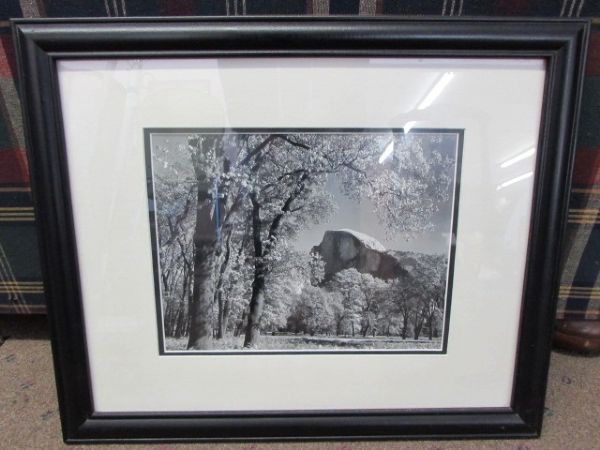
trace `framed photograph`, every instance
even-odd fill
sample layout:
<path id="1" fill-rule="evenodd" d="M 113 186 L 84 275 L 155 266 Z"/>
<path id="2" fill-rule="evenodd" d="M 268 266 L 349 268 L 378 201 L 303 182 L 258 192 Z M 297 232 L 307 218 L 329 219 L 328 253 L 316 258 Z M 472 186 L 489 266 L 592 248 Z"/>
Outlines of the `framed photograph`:
<path id="1" fill-rule="evenodd" d="M 587 33 L 586 21 L 350 18 L 215 18 L 211 19 L 25 20 L 14 22 L 25 116 L 29 132 L 30 164 L 41 241 L 63 432 L 66 442 L 210 440 L 495 437 L 530 437 L 540 433 L 558 279 L 559 254 L 565 219 Z"/>
<path id="2" fill-rule="evenodd" d="M 162 355 L 289 353 L 446 352 L 453 263 L 456 204 L 463 130 L 443 129 L 313 129 L 309 128 L 215 129 L 147 128 L 145 142 L 150 222 L 152 238 L 159 350 Z M 198 288 L 197 257 L 208 263 L 205 281 L 209 286 L 204 297 Z"/>

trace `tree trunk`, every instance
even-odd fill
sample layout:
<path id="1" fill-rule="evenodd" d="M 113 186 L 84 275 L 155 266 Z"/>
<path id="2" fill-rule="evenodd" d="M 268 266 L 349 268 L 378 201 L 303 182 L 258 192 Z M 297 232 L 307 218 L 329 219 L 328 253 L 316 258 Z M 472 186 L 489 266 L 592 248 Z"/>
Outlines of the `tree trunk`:
<path id="1" fill-rule="evenodd" d="M 177 317 L 175 325 L 174 333 L 174 337 L 178 339 L 185 335 L 187 335 L 186 330 L 186 319 L 189 313 L 188 306 L 187 302 L 188 302 L 191 296 L 189 295 L 190 287 L 190 271 L 186 269 L 187 265 L 184 266 L 183 286 L 182 293 L 179 301 L 177 311 L 178 309 Z"/>
<path id="2" fill-rule="evenodd" d="M 229 321 L 230 307 L 231 302 L 228 298 L 224 303 L 223 314 L 223 322 L 222 322 L 224 334 L 227 330 L 228 325 Z"/>
<path id="3" fill-rule="evenodd" d="M 223 323 L 224 313 L 222 293 L 217 293 L 218 310 L 217 325 L 217 332 L 216 339 L 220 340 L 224 338 L 225 331 L 223 327 Z"/>
<path id="4" fill-rule="evenodd" d="M 340 320 L 336 321 L 336 336 L 338 336 L 342 334 L 342 324 L 344 319 L 343 316 Z"/>
<path id="5" fill-rule="evenodd" d="M 433 314 L 429 319 L 429 340 L 432 340 L 433 338 Z"/>
<path id="6" fill-rule="evenodd" d="M 189 306 L 190 320 L 190 332 L 187 349 L 203 350 L 210 349 L 212 338 L 212 327 L 210 314 L 213 297 L 211 278 L 213 260 L 216 241 L 216 225 L 212 211 L 212 205 L 208 197 L 207 188 L 199 182 L 198 189 L 196 223 L 194 235 L 194 265 L 192 298 Z"/>
<path id="7" fill-rule="evenodd" d="M 262 269 L 258 268 L 255 271 L 255 276 L 252 288 L 252 294 L 250 302 L 250 309 L 248 319 L 248 324 L 246 330 L 244 345 L 245 348 L 250 348 L 256 345 L 257 342 L 260 335 L 259 323 L 261 318 L 264 305 L 264 276 L 262 273 Z"/>
<path id="8" fill-rule="evenodd" d="M 252 293 L 249 305 L 249 309 L 248 322 L 245 335 L 244 348 L 250 348 L 256 345 L 260 334 L 259 324 L 264 304 L 265 270 L 265 266 L 261 234 L 262 226 L 260 219 L 260 206 L 254 194 L 251 194 L 251 199 L 253 207 L 252 216 L 252 223 L 254 254 L 254 277 L 252 285 Z"/>
<path id="9" fill-rule="evenodd" d="M 222 339 L 225 333 L 224 320 L 224 311 L 225 313 L 224 305 L 225 299 L 223 293 L 223 288 L 225 273 L 229 264 L 231 251 L 230 244 L 232 233 L 231 230 L 227 235 L 225 242 L 225 253 L 219 269 L 219 276 L 215 290 L 216 302 L 218 306 L 217 325 L 217 339 Z"/>
<path id="10" fill-rule="evenodd" d="M 217 339 L 223 339 L 226 333 L 228 323 L 230 307 L 230 301 L 223 298 L 223 294 L 219 292 L 218 297 L 218 308 L 219 306 L 218 315 L 218 320 Z"/>
<path id="11" fill-rule="evenodd" d="M 228 327 L 232 305 L 231 292 L 233 288 L 230 282 L 229 288 L 225 291 L 221 288 L 219 291 L 222 297 L 218 300 L 222 302 L 222 316 L 220 313 L 219 322 L 219 327 L 223 336 L 226 334 Z M 233 273 L 238 273 L 241 269 L 243 264 L 243 260 L 242 258 L 246 244 L 247 236 L 249 229 L 249 224 L 247 224 L 241 242 L 238 247 L 236 256 L 234 258 L 234 263 L 232 269 Z M 236 324 L 233 328 L 234 336 L 239 336 L 238 326 Z M 232 236 L 232 230 L 228 236 L 228 252 L 230 252 L 230 244 Z M 227 257 L 228 264 L 232 263 L 229 254 Z"/>
<path id="12" fill-rule="evenodd" d="M 419 317 L 419 315 L 418 311 L 415 311 L 414 335 L 414 339 L 417 340 L 419 339 L 423 323 L 423 319 Z"/>
<path id="13" fill-rule="evenodd" d="M 216 339 L 223 339 L 225 332 L 225 301 L 224 296 L 222 290 L 222 280 L 220 279 L 216 289 L 217 289 L 216 295 L 217 299 L 218 310 L 217 317 L 217 334 Z"/>
<path id="14" fill-rule="evenodd" d="M 180 310 L 180 314 L 178 315 L 177 322 L 175 330 L 175 338 L 180 338 L 184 335 L 185 331 L 185 320 L 186 316 L 183 304 Z"/>
<path id="15" fill-rule="evenodd" d="M 164 313 L 164 331 L 166 336 L 171 336 L 173 335 L 173 331 L 172 324 L 173 323 L 171 309 L 172 311 L 172 307 L 170 305 L 170 300 L 166 305 Z"/>
<path id="16" fill-rule="evenodd" d="M 244 327 L 244 322 L 245 324 L 247 314 L 246 311 L 243 311 L 241 319 L 237 325 L 234 331 L 234 337 L 238 337 L 241 334 Z"/>

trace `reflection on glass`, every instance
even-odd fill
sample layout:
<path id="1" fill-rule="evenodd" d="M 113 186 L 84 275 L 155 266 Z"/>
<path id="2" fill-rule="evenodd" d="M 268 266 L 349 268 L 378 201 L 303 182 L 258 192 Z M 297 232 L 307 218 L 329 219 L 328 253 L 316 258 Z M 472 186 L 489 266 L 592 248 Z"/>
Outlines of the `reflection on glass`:
<path id="1" fill-rule="evenodd" d="M 426 96 L 417 107 L 418 110 L 422 110 L 428 108 L 437 98 L 454 77 L 454 72 L 445 72 L 439 79 Z"/>
<path id="2" fill-rule="evenodd" d="M 533 175 L 532 171 L 526 173 L 516 177 L 504 182 L 499 185 L 498 185 L 496 190 L 500 190 L 511 185 L 523 180 L 527 179 Z"/>
<path id="3" fill-rule="evenodd" d="M 390 140 L 390 141 L 386 146 L 384 150 L 380 156 L 378 161 L 381 165 L 393 152 L 394 148 L 394 144 L 393 140 Z"/>
<path id="4" fill-rule="evenodd" d="M 408 134 L 413 127 L 417 124 L 417 121 L 407 121 L 403 128 L 404 132 L 404 133 Z"/>
<path id="5" fill-rule="evenodd" d="M 535 147 L 532 147 L 528 149 L 507 160 L 500 164 L 500 168 L 505 168 L 515 164 L 516 163 L 532 156 L 535 154 Z"/>

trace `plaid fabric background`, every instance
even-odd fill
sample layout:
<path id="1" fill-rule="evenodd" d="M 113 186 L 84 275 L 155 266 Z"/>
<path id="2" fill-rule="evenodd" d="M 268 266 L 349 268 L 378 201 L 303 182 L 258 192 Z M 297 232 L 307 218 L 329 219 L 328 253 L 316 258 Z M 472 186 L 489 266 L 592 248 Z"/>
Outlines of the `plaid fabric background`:
<path id="1" fill-rule="evenodd" d="M 399 15 L 581 17 L 600 17 L 600 2 L 596 0 L 1 0 L 0 5 L 0 312 L 30 313 L 44 311 L 44 299 L 35 229 L 36 223 L 32 206 L 24 144 L 21 114 L 15 81 L 16 69 L 9 24 L 9 18 L 26 17 L 81 17 L 251 15 Z M 573 319 L 600 319 L 600 50 L 600 19 L 594 24 L 590 47 L 570 208 L 557 317 Z"/>

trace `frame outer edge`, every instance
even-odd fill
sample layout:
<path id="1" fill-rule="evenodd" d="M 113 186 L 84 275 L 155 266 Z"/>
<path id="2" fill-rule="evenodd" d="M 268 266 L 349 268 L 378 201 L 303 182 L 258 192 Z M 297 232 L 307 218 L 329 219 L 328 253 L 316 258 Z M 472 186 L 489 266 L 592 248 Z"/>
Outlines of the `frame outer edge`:
<path id="1" fill-rule="evenodd" d="M 568 206 L 576 144 L 579 112 L 581 101 L 590 23 L 589 21 L 581 21 L 581 25 L 557 53 L 564 53 L 561 75 L 562 84 L 552 88 L 554 102 L 545 106 L 546 119 L 544 124 L 546 128 L 558 123 L 556 134 L 558 145 L 553 146 L 548 143 L 551 133 L 546 131 L 540 140 L 546 144 L 546 163 L 553 162 L 552 167 L 544 169 L 544 180 L 538 180 L 536 187 L 551 201 L 545 203 L 552 211 L 548 214 L 551 220 L 547 225 L 541 224 L 552 240 L 549 246 L 547 240 L 537 256 L 536 268 L 537 281 L 541 286 L 543 295 L 535 296 L 528 292 L 532 286 L 525 286 L 525 295 L 524 314 L 521 319 L 521 336 L 531 322 L 526 319 L 549 316 L 546 320 L 536 322 L 536 340 L 527 348 L 520 339 L 517 357 L 517 368 L 529 366 L 530 374 L 524 374 L 517 369 L 513 401 L 522 418 L 534 428 L 538 437 L 541 433 L 543 421 L 543 410 L 547 385 L 547 377 L 550 361 L 552 336 L 558 289 L 560 278 L 560 264 L 565 232 L 567 224 L 566 213 Z M 544 213 L 540 210 L 544 205 L 534 203 L 532 211 L 539 210 L 536 218 L 539 222 Z M 547 154 L 553 147 L 562 151 L 556 155 Z M 560 107 L 557 114 L 551 110 L 556 104 Z M 550 254 L 551 258 L 541 257 L 541 253 Z M 545 181 L 546 185 L 541 185 L 539 181 Z M 540 188 L 548 188 L 545 192 Z"/>
<path id="2" fill-rule="evenodd" d="M 324 434 L 316 433 L 307 424 L 289 424 L 275 434 L 256 435 L 242 432 L 249 427 L 231 414 L 215 428 L 222 430 L 237 430 L 231 439 L 224 434 L 203 436 L 194 431 L 206 430 L 207 424 L 193 426 L 202 418 L 179 419 L 182 429 L 169 419 L 160 419 L 158 415 L 143 417 L 129 414 L 108 419 L 93 414 L 89 368 L 79 357 L 87 355 L 83 320 L 79 290 L 72 285 L 78 283 L 76 254 L 69 198 L 53 199 L 53 193 L 68 194 L 68 177 L 64 160 L 46 166 L 48 155 L 55 158 L 64 146 L 59 105 L 53 103 L 59 93 L 51 91 L 55 83 L 51 54 L 60 50 L 62 27 L 45 35 L 28 26 L 38 24 L 63 25 L 70 30 L 74 25 L 111 23 L 125 27 L 145 24 L 149 20 L 18 20 L 12 21 L 17 51 L 24 119 L 35 205 L 42 216 L 38 233 L 42 247 L 44 280 L 50 291 L 48 312 L 51 318 L 52 345 L 64 438 L 69 442 L 114 442 L 129 439 L 141 442 L 184 440 L 251 439 L 267 440 L 296 439 L 421 438 L 498 437 L 502 436 L 531 437 L 538 434 L 541 428 L 543 397 L 546 388 L 551 324 L 545 315 L 535 323 L 537 340 L 526 342 L 519 339 L 513 404 L 517 410 L 492 417 L 492 413 L 467 415 L 462 429 L 443 427 L 443 413 L 429 413 L 418 434 L 398 434 L 390 430 L 390 425 L 406 432 L 407 418 L 416 418 L 415 411 L 402 422 L 401 412 L 396 412 L 396 419 L 365 426 L 361 430 L 349 428 L 351 422 L 365 418 L 364 411 L 354 410 L 350 413 L 351 420 L 333 427 L 347 434 L 330 431 Z M 551 211 L 552 223 L 545 226 L 544 231 L 557 231 L 556 243 L 561 242 L 566 224 L 565 213 L 572 170 L 577 124 L 566 130 L 571 118 L 576 120 L 582 92 L 583 64 L 589 21 L 543 20 L 484 20 L 496 26 L 495 36 L 484 30 L 475 38 L 455 33 L 449 47 L 441 45 L 439 32 L 432 32 L 433 27 L 442 23 L 474 24 L 476 19 L 445 20 L 419 18 L 416 23 L 428 33 L 424 52 L 458 57 L 465 52 L 477 56 L 495 52 L 509 54 L 515 53 L 514 42 L 502 51 L 490 43 L 504 42 L 498 27 L 509 24 L 529 23 L 552 29 L 561 26 L 562 34 L 549 41 L 539 41 L 532 51 L 539 56 L 544 48 L 555 46 L 569 35 L 572 48 L 568 53 L 574 61 L 561 67 L 566 72 L 571 71 L 572 84 L 566 97 L 563 92 L 559 122 L 564 134 L 561 145 L 563 159 L 552 161 L 555 167 L 544 178 L 563 179 L 564 183 L 542 197 L 561 201 Z M 408 25 L 408 21 L 393 19 L 364 21 L 337 18 L 315 21 L 320 24 L 344 23 L 343 31 L 346 35 L 358 23 Z M 279 19 L 271 17 L 267 19 L 248 18 L 243 24 L 261 20 L 271 24 L 301 23 L 304 29 L 309 22 L 295 18 Z M 558 261 L 544 264 L 543 272 L 551 278 L 553 289 L 558 284 Z M 276 417 L 271 412 L 271 418 L 262 415 L 259 428 L 269 430 L 268 421 L 293 420 L 294 415 Z M 547 309 L 555 300 L 549 290 L 533 312 Z M 523 388 L 534 386 L 539 397 L 525 402 Z M 533 366 L 521 362 L 523 353 L 536 355 Z M 183 20 L 162 20 L 158 23 L 196 23 L 197 19 L 187 18 Z M 127 423 L 137 431 L 130 437 L 121 433 Z M 119 52 L 110 45 L 115 38 L 107 38 L 105 52 Z M 80 58 L 79 49 L 68 48 L 66 52 Z M 264 51 L 279 56 L 276 51 L 259 43 Z M 376 36 L 389 46 L 393 38 Z M 252 52 L 244 46 L 240 52 L 252 57 Z M 172 434 L 178 430 L 187 430 L 186 436 Z M 66 231 L 59 232 L 56 227 L 61 224 L 67 226 Z M 239 34 L 234 34 L 227 42 L 239 40 Z M 200 20 L 204 23 L 213 23 L 223 19 Z M 52 181 L 52 174 L 57 171 L 60 179 Z M 454 48 L 457 42 L 464 42 L 466 47 Z M 54 235 L 60 236 L 60 243 L 52 242 Z M 218 47 L 221 55 L 231 49 Z M 521 374 L 524 367 L 531 367 L 529 373 Z M 80 342 L 73 343 L 73 337 L 83 337 Z M 50 103 L 43 93 L 52 93 Z M 163 50 L 174 55 L 172 46 Z M 552 112 L 543 109 L 547 116 L 553 118 Z M 316 54 L 315 47 L 305 52 Z M 306 47 L 307 43 L 302 37 L 300 44 Z M 344 45 L 351 43 L 349 39 L 342 39 Z M 128 55 L 127 50 L 122 49 L 120 55 Z M 132 45 L 131 35 L 126 45 Z M 370 40 L 368 48 L 375 50 Z M 96 47 L 91 52 L 103 52 Z M 526 382 L 519 388 L 523 376 Z M 517 411 L 521 406 L 528 410 Z M 157 426 L 152 432 L 151 423 Z"/>
<path id="3" fill-rule="evenodd" d="M 89 372 L 85 361 L 76 357 L 85 351 L 85 334 L 83 330 L 83 316 L 78 294 L 69 293 L 68 283 L 62 270 L 63 264 L 54 264 L 59 257 L 66 254 L 62 239 L 56 239 L 47 223 L 53 224 L 61 222 L 60 212 L 72 209 L 65 207 L 61 195 L 57 195 L 57 191 L 64 186 L 59 176 L 61 187 L 49 182 L 52 176 L 48 155 L 60 140 L 61 127 L 47 122 L 49 118 L 61 120 L 54 113 L 57 106 L 51 100 L 52 96 L 45 97 L 44 92 L 53 81 L 50 57 L 38 44 L 21 30 L 15 21 L 11 21 L 16 52 L 18 72 L 21 82 L 19 86 L 27 149 L 27 156 L 31 176 L 32 196 L 37 214 L 36 232 L 39 240 L 44 284 L 47 289 L 47 315 L 51 318 L 49 325 L 58 403 L 64 441 L 77 434 L 77 430 L 88 418 L 92 410 Z M 60 300 L 68 296 L 78 301 L 69 303 Z M 50 205 L 57 201 L 62 207 L 54 208 Z M 69 226 L 64 223 L 73 217 L 62 220 L 62 226 Z M 73 340 L 73 336 L 82 337 L 82 341 Z M 88 377 L 81 377 L 82 369 Z M 40 77 L 47 76 L 45 84 Z M 73 352 L 73 346 L 80 348 Z"/>

